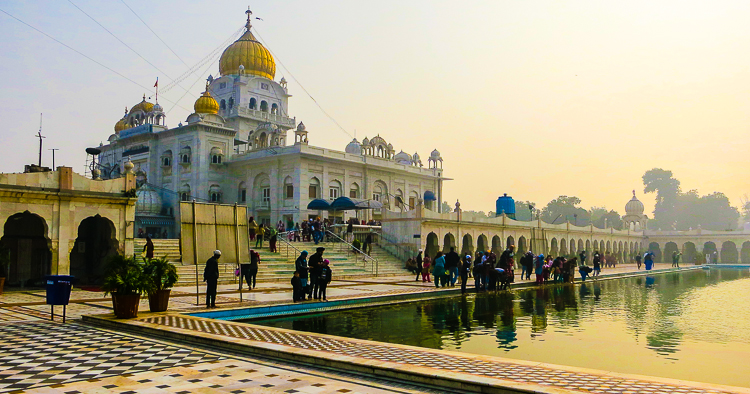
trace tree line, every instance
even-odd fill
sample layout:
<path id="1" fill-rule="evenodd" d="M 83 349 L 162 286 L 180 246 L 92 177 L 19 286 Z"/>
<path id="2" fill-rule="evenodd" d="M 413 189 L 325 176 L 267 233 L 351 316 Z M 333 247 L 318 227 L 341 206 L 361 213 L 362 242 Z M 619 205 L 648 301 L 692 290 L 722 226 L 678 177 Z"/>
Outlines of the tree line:
<path id="1" fill-rule="evenodd" d="M 656 168 L 645 172 L 642 178 L 646 195 L 656 193 L 656 205 L 648 223 L 649 228 L 655 230 L 686 230 L 700 228 L 711 230 L 737 230 L 740 215 L 739 209 L 731 206 L 728 198 L 722 192 L 715 192 L 701 196 L 696 189 L 683 192 L 680 187 L 680 181 L 674 178 L 672 171 Z M 579 226 L 587 226 L 591 224 L 599 228 L 607 227 L 622 230 L 624 224 L 621 214 L 615 210 L 602 207 L 593 207 L 588 210 L 580 206 L 582 200 L 575 196 L 562 195 L 550 201 L 539 211 L 535 202 L 515 200 L 516 220 L 523 221 L 531 221 L 539 214 L 544 222 L 554 224 L 569 222 Z M 462 214 L 466 221 L 475 217 L 496 217 L 494 210 L 490 212 L 465 210 Z M 742 205 L 743 219 L 750 222 L 750 200 Z M 449 212 L 453 210 L 447 202 L 443 202 L 443 212 Z"/>

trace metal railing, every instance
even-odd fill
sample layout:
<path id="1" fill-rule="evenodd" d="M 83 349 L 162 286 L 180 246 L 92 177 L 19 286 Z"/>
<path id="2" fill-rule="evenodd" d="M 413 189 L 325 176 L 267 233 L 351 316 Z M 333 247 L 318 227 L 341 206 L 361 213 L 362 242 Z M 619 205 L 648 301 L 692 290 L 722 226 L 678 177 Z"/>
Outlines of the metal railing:
<path id="1" fill-rule="evenodd" d="M 344 246 L 342 247 L 346 249 L 347 254 L 351 253 L 357 255 L 356 257 L 363 256 L 363 268 L 366 270 L 367 259 L 371 260 L 371 273 L 375 274 L 376 277 L 379 273 L 379 261 L 375 258 L 369 255 L 360 249 L 356 247 L 347 241 L 327 229 L 326 228 L 325 232 L 328 237 L 333 237 L 335 241 L 334 242 Z"/>
<path id="2" fill-rule="evenodd" d="M 409 258 L 413 258 L 417 255 L 418 251 L 415 246 L 414 249 L 404 247 L 391 238 L 387 235 L 381 232 L 379 235 L 380 241 L 379 246 L 387 250 L 388 252 L 388 248 L 393 248 L 394 252 L 389 252 L 397 257 L 402 259 L 405 261 Z"/>
<path id="3" fill-rule="evenodd" d="M 290 233 L 294 234 L 294 231 L 286 231 L 284 232 L 279 232 L 277 235 L 277 240 L 284 244 L 286 248 L 286 256 L 289 261 L 290 254 L 290 249 L 294 249 L 296 251 L 296 255 L 292 257 L 296 260 L 296 259 L 302 252 L 294 246 L 288 241 L 288 237 Z"/>

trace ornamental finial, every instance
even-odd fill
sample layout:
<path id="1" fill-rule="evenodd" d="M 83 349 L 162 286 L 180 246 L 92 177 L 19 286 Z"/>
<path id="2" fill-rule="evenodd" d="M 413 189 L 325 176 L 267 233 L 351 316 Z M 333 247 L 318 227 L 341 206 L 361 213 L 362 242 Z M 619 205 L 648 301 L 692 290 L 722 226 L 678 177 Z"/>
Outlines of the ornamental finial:
<path id="1" fill-rule="evenodd" d="M 248 8 L 245 12 L 247 15 L 247 21 L 245 26 L 248 32 L 251 28 L 252 27 L 251 23 L 251 19 L 252 11 L 251 12 L 249 5 Z"/>
<path id="2" fill-rule="evenodd" d="M 633 197 L 636 197 L 636 191 L 635 190 L 631 191 L 633 192 Z"/>

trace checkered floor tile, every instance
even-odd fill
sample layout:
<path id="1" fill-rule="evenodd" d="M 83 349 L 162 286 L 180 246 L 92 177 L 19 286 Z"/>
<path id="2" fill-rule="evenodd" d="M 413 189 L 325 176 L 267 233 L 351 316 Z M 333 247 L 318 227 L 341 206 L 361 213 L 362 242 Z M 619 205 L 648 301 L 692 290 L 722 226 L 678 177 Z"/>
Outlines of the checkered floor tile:
<path id="1" fill-rule="evenodd" d="M 180 316 L 160 316 L 141 320 L 150 323 L 231 337 L 352 356 L 366 359 L 432 368 L 441 371 L 457 372 L 521 383 L 536 383 L 558 389 L 605 394 L 668 394 L 679 393 L 702 394 L 729 394 L 730 392 L 676 384 L 666 384 L 634 379 L 594 374 L 583 376 L 579 373 L 547 366 L 532 366 L 512 362 L 488 361 L 457 355 L 450 355 L 428 349 L 406 349 L 383 343 L 365 344 L 343 338 L 334 338 L 281 329 L 272 329 L 244 324 Z M 541 376 L 548 377 L 540 382 Z"/>
<path id="2" fill-rule="evenodd" d="M 37 386 L 53 385 L 78 380 L 99 378 L 108 376 L 132 374 L 145 371 L 219 360 L 219 357 L 176 347 L 111 333 L 76 324 L 60 324 L 47 322 L 0 326 L 0 390 L 22 390 Z"/>

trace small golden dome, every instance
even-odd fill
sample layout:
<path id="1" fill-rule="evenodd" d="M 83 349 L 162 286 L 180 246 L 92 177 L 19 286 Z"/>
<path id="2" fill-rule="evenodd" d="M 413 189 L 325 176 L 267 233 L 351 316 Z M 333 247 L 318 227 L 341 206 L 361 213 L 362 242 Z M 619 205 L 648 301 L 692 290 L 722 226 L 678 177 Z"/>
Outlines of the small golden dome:
<path id="1" fill-rule="evenodd" d="M 207 89 L 203 93 L 196 101 L 194 105 L 194 109 L 195 113 L 206 114 L 217 114 L 219 109 L 219 105 L 215 99 L 211 95 L 208 91 L 208 81 L 205 88 Z"/>
<path id="2" fill-rule="evenodd" d="M 248 17 L 246 25 L 247 30 L 238 40 L 225 49 L 221 56 L 219 66 L 221 75 L 240 74 L 240 66 L 244 66 L 244 73 L 274 80 L 276 67 L 275 62 L 270 52 L 260 43 L 259 43 L 251 32 L 250 15 L 248 12 Z"/>
<path id="3" fill-rule="evenodd" d="M 132 107 L 130 111 L 131 114 L 135 112 L 140 110 L 146 113 L 148 113 L 152 111 L 154 107 L 154 104 L 146 101 L 145 94 L 144 94 L 142 102 L 139 103 Z"/>
<path id="4" fill-rule="evenodd" d="M 117 122 L 114 128 L 116 134 L 119 134 L 119 132 L 128 128 L 127 121 L 127 119 L 128 111 L 126 106 L 124 116 Z"/>

